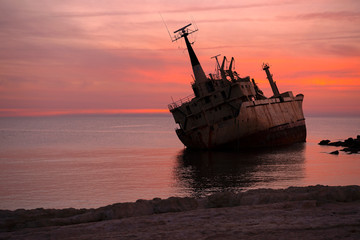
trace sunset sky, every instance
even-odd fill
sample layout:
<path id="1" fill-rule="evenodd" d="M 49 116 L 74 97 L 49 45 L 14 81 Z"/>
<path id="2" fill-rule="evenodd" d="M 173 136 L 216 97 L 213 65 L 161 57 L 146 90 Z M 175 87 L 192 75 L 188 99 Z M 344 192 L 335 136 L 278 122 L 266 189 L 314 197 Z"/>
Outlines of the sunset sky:
<path id="1" fill-rule="evenodd" d="M 360 115 L 360 1 L 356 0 L 259 0 L 225 1 L 187 0 L 181 1 L 155 0 L 141 1 L 105 0 L 101 1 L 89 0 L 0 0 L 0 116 L 16 116 L 88 113 L 114 113 L 167 112 L 167 103 L 193 93 L 190 86 L 192 70 L 183 39 L 172 43 L 162 20 L 162 16 L 171 32 L 195 20 L 199 31 L 191 35 L 195 51 L 206 73 L 214 72 L 215 62 L 211 57 L 218 54 L 236 59 L 236 70 L 240 75 L 254 78 L 266 95 L 270 96 L 271 90 L 261 66 L 263 62 L 267 62 L 281 92 L 291 90 L 294 94 L 303 93 L 305 115 Z"/>

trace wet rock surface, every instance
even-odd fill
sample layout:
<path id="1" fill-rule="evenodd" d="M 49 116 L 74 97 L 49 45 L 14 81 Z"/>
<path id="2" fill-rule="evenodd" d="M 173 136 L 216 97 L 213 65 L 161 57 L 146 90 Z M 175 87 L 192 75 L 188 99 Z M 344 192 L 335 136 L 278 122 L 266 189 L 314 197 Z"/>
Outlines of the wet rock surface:
<path id="1" fill-rule="evenodd" d="M 340 150 L 343 151 L 344 151 L 350 154 L 355 153 L 359 153 L 360 151 L 360 135 L 356 135 L 358 136 L 355 138 L 351 138 L 351 137 L 343 141 L 340 141 L 332 142 L 329 140 L 323 140 L 318 143 L 319 145 L 336 146 L 346 147 Z M 339 154 L 334 152 L 337 152 L 335 151 L 334 151 L 329 154 Z"/>
<path id="2" fill-rule="evenodd" d="M 237 239 L 241 238 L 252 239 L 296 239 L 300 238 L 317 239 L 360 239 L 360 186 L 353 186 L 333 187 L 317 185 L 306 187 L 293 187 L 278 190 L 268 189 L 260 189 L 239 193 L 224 192 L 215 194 L 202 199 L 172 197 L 167 199 L 139 200 L 133 203 L 119 203 L 95 209 L 42 209 L 9 211 L 5 210 L 0 211 L 0 239 L 118 239 Z"/>

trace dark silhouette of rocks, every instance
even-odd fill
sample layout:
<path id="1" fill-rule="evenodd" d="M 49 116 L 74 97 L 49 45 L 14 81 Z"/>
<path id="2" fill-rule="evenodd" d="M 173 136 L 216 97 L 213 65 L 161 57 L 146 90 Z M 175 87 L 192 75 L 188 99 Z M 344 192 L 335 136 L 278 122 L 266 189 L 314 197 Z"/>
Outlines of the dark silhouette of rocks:
<path id="1" fill-rule="evenodd" d="M 337 150 L 329 153 L 331 154 L 338 155 L 339 153 L 339 151 Z"/>
<path id="2" fill-rule="evenodd" d="M 330 142 L 330 140 L 324 140 L 320 141 L 319 145 L 328 145 Z"/>
<path id="3" fill-rule="evenodd" d="M 357 135 L 357 136 L 355 139 L 351 137 L 343 141 L 340 141 L 332 142 L 329 140 L 323 140 L 319 142 L 319 145 L 336 146 L 346 147 L 342 149 L 339 151 L 344 151 L 350 154 L 355 153 L 359 153 L 360 151 L 360 135 Z M 336 151 L 330 153 L 333 154 L 339 154 L 334 152 L 336 152 Z"/>

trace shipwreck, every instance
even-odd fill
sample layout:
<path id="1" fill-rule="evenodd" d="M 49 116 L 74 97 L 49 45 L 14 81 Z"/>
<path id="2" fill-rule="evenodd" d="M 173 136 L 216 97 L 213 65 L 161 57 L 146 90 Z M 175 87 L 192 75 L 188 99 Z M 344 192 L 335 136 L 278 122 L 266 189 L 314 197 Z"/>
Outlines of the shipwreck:
<path id="1" fill-rule="evenodd" d="M 306 126 L 302 106 L 304 95 L 298 93 L 295 97 L 291 91 L 280 93 L 271 73 L 268 64 L 263 64 L 262 68 L 265 72 L 273 93 L 272 97 L 266 98 L 253 79 L 248 76 L 242 77 L 233 69 L 234 57 L 229 62 L 224 56 L 221 66 L 218 60 L 219 55 L 214 57 L 217 65 L 216 73 L 206 75 L 189 41 L 188 36 L 199 29 L 190 29 L 191 23 L 174 32 L 174 42 L 182 37 L 185 41 L 192 65 L 194 81 L 191 83 L 193 94 L 177 101 L 170 103 L 168 107 L 178 125 L 176 132 L 177 136 L 186 147 L 192 149 L 236 149 L 267 147 L 285 145 L 306 141 Z"/>

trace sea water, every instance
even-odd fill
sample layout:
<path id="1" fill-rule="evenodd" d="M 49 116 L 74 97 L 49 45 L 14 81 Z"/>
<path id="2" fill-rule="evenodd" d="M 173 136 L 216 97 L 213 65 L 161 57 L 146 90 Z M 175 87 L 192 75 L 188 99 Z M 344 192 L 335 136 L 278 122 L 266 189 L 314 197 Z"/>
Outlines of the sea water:
<path id="1" fill-rule="evenodd" d="M 192 151 L 186 150 L 175 134 L 176 125 L 170 115 L 110 115 L 103 116 L 18 117 L 0 118 L 0 209 L 37 208 L 93 208 L 119 202 L 135 201 L 139 199 L 166 198 L 172 196 L 186 196 L 201 197 L 220 191 L 244 191 L 257 188 L 285 188 L 291 186 L 304 186 L 320 184 L 327 185 L 360 185 L 360 154 L 349 154 L 342 152 L 338 155 L 328 154 L 340 147 L 318 145 L 319 140 L 328 139 L 335 141 L 360 135 L 360 117 L 343 118 L 335 117 L 307 117 L 307 142 L 285 147 L 244 152 Z"/>

